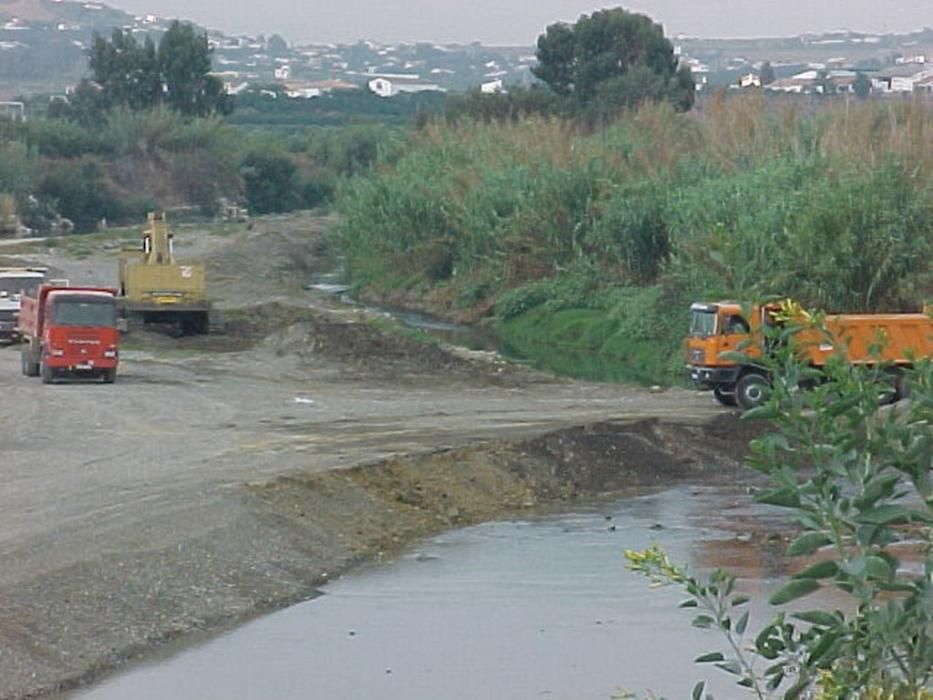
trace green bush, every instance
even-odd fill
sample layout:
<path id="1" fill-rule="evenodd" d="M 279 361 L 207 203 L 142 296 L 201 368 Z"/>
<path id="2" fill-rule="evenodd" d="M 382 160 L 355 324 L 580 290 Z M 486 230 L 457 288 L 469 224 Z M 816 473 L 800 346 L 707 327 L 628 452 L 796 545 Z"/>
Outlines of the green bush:
<path id="1" fill-rule="evenodd" d="M 287 155 L 278 153 L 263 151 L 252 151 L 243 158 L 241 173 L 245 187 L 246 200 L 250 211 L 259 214 L 288 211 L 297 207 L 300 201 L 299 184 L 297 174 L 297 167 Z"/>
<path id="2" fill-rule="evenodd" d="M 819 590 L 833 590 L 850 603 L 843 610 L 797 604 L 793 610 L 782 609 L 771 622 L 757 629 L 750 625 L 749 596 L 737 588 L 737 578 L 721 570 L 701 579 L 672 563 L 658 546 L 643 552 L 625 552 L 632 568 L 658 582 L 682 586 L 690 597 L 681 607 L 695 609 L 694 627 L 717 630 L 728 642 L 729 651 L 704 653 L 695 662 L 717 666 L 757 697 L 871 698 L 927 699 L 933 674 L 933 610 L 929 604 L 933 595 L 933 486 L 932 479 L 933 366 L 927 360 L 909 374 L 912 399 L 884 409 L 880 404 L 886 369 L 855 366 L 840 357 L 827 364 L 825 374 L 798 363 L 789 350 L 770 361 L 774 378 L 769 403 L 746 414 L 747 420 L 762 419 L 770 432 L 752 442 L 748 465 L 767 477 L 767 486 L 756 493 L 756 501 L 787 510 L 799 527 L 785 555 L 799 561 L 794 574 L 768 600 L 780 609 Z M 899 560 L 906 546 L 919 560 L 908 567 Z M 704 683 L 698 683 L 692 697 L 704 697 Z"/>
<path id="3" fill-rule="evenodd" d="M 113 190 L 103 177 L 101 166 L 96 160 L 84 159 L 76 165 L 63 161 L 55 161 L 49 164 L 45 173 L 40 181 L 37 191 L 38 199 L 50 202 L 61 215 L 74 223 L 76 233 L 94 232 L 102 218 L 112 222 L 122 221 L 126 212 Z"/>

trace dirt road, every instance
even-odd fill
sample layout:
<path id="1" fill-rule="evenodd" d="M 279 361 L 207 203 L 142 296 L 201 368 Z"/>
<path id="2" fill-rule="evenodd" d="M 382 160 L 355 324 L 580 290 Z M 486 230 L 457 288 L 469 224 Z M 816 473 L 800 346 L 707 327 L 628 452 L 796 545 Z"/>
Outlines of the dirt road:
<path id="1" fill-rule="evenodd" d="M 678 389 L 658 394 L 628 387 L 556 381 L 487 357 L 464 357 L 375 330 L 361 314 L 302 288 L 310 274 L 333 263 L 319 257 L 320 219 L 270 220 L 225 236 L 204 236 L 179 252 L 207 260 L 215 297 L 228 312 L 231 332 L 221 338 L 177 339 L 145 334 L 128 343 L 115 385 L 64 384 L 48 386 L 20 375 L 17 349 L 0 348 L 0 698 L 23 698 L 79 682 L 169 639 L 224 624 L 309 595 L 325 576 L 366 554 L 340 520 L 353 516 L 353 532 L 365 541 L 371 513 L 334 492 L 321 511 L 333 506 L 335 527 L 320 519 L 300 536 L 284 522 L 283 511 L 262 511 L 254 497 L 269 485 L 307 479 L 309 475 L 407 455 L 433 453 L 493 441 L 518 442 L 560 428 L 628 418 L 660 417 L 678 424 L 701 423 L 723 413 L 707 399 Z M 26 256 L 83 282 L 113 283 L 112 252 L 74 260 L 64 253 L 39 250 Z"/>

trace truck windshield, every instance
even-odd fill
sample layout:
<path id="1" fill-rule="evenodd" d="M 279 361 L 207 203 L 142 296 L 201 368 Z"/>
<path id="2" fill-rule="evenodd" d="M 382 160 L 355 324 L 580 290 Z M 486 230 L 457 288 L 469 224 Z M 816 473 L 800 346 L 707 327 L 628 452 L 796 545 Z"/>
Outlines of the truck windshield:
<path id="1" fill-rule="evenodd" d="M 708 337 L 716 334 L 717 316 L 715 311 L 708 311 L 695 309 L 691 311 L 690 336 Z"/>
<path id="2" fill-rule="evenodd" d="M 60 326 L 75 326 L 114 327 L 116 323 L 116 317 L 115 306 L 112 299 L 98 299 L 86 297 L 75 297 L 77 298 L 61 299 L 55 300 L 53 310 L 53 324 Z"/>

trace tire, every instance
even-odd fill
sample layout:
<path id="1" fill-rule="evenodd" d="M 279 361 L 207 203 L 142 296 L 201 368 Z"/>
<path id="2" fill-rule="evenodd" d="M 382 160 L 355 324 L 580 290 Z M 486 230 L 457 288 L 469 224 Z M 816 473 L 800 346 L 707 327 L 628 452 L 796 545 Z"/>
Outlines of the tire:
<path id="1" fill-rule="evenodd" d="M 25 376 L 32 377 L 39 376 L 40 372 L 39 364 L 33 359 L 33 353 L 27 345 L 21 351 L 21 358 L 22 370 Z"/>
<path id="2" fill-rule="evenodd" d="M 54 374 L 52 368 L 48 365 L 46 357 L 43 355 L 40 361 L 40 370 L 41 380 L 43 384 L 51 384 L 54 378 Z"/>
<path id="3" fill-rule="evenodd" d="M 910 398 L 911 394 L 911 384 L 907 377 L 903 372 L 899 372 L 894 382 L 895 392 L 895 401 L 899 401 L 905 399 Z"/>
<path id="4" fill-rule="evenodd" d="M 719 387 L 715 387 L 713 390 L 714 397 L 721 405 L 729 407 L 735 407 L 737 404 L 734 387 L 732 392 L 728 392 Z"/>
<path id="5" fill-rule="evenodd" d="M 104 383 L 111 384 L 115 382 L 117 372 L 116 368 L 107 369 L 102 371 L 101 378 Z"/>
<path id="6" fill-rule="evenodd" d="M 767 401 L 769 392 L 769 383 L 766 377 L 757 373 L 750 373 L 741 377 L 737 383 L 734 396 L 739 407 L 743 410 L 749 410 L 761 406 Z"/>

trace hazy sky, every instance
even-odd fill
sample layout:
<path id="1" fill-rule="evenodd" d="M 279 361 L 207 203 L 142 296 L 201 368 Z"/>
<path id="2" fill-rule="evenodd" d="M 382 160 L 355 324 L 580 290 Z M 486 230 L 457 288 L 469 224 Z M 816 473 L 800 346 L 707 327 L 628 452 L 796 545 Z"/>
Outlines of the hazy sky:
<path id="1" fill-rule="evenodd" d="M 351 43 L 364 38 L 379 42 L 424 41 L 531 45 L 547 25 L 557 21 L 575 21 L 579 16 L 604 7 L 621 6 L 644 13 L 663 24 L 667 35 L 685 34 L 706 37 L 777 36 L 842 29 L 872 32 L 909 32 L 933 25 L 933 0 L 634 0 L 602 3 L 583 0 L 110 0 L 108 4 L 136 13 L 149 13 L 192 20 L 229 33 L 279 33 L 290 42 Z"/>

